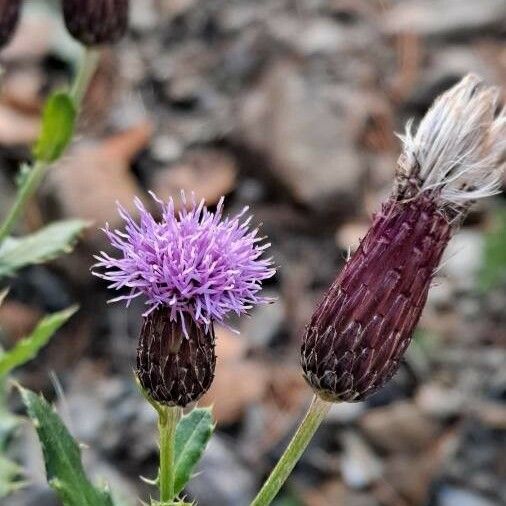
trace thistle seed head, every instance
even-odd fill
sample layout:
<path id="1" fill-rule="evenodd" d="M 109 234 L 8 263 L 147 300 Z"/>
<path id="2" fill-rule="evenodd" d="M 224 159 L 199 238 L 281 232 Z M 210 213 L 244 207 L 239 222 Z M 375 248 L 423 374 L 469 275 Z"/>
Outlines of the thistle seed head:
<path id="1" fill-rule="evenodd" d="M 21 9 L 21 0 L 0 0 L 0 48 L 5 46 L 11 39 L 17 27 Z"/>
<path id="2" fill-rule="evenodd" d="M 214 328 L 205 329 L 189 318 L 185 325 L 187 329 L 188 336 L 183 332 L 181 323 L 171 320 L 169 309 L 161 307 L 147 315 L 144 319 L 137 350 L 137 366 L 136 373 L 140 383 L 151 399 L 164 405 L 184 407 L 188 404 L 199 400 L 208 389 L 213 381 L 216 361 Z"/>
<path id="3" fill-rule="evenodd" d="M 122 38 L 126 31 L 128 24 L 128 20 L 129 0 L 62 0 L 64 19 L 66 27 L 72 36 L 86 46 L 94 46 L 104 44 L 112 44 Z"/>
<path id="4" fill-rule="evenodd" d="M 498 88 L 486 86 L 476 75 L 468 75 L 437 99 L 421 121 L 416 133 L 412 134 L 412 121 L 408 122 L 405 135 L 400 137 L 403 143 L 403 151 L 399 159 L 396 177 L 395 197 L 399 200 L 412 198 L 422 193 L 429 193 L 449 219 L 464 217 L 467 211 L 474 201 L 500 192 L 501 184 L 501 176 L 506 160 L 506 109 L 498 110 L 500 92 Z"/>
<path id="5" fill-rule="evenodd" d="M 497 90 L 483 86 L 475 76 L 468 76 L 438 99 L 423 119 L 415 135 L 411 135 L 409 126 L 404 141 L 404 150 L 399 160 L 395 191 L 375 217 L 372 225 L 355 253 L 349 260 L 317 308 L 306 330 L 301 351 L 301 360 L 306 380 L 319 396 L 328 401 L 360 401 L 380 388 L 395 374 L 421 315 L 433 277 L 453 231 L 457 228 L 474 200 L 494 194 L 498 191 L 501 171 L 505 160 L 505 110 L 497 114 Z"/>

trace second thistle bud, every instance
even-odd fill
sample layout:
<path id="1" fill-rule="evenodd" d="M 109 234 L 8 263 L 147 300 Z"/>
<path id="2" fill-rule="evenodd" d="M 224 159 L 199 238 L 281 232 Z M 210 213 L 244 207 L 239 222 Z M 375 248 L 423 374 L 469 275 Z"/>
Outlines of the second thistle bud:
<path id="1" fill-rule="evenodd" d="M 137 350 L 137 368 L 136 373 L 142 386 L 150 398 L 164 405 L 185 407 L 189 403 L 197 401 L 209 388 L 213 380 L 216 362 L 214 329 L 211 324 L 208 331 L 197 324 L 189 317 L 185 319 L 186 335 L 180 321 L 170 320 L 170 309 L 162 306 L 151 312 L 144 320 Z"/>
<path id="2" fill-rule="evenodd" d="M 393 202 L 385 204 L 359 248 L 331 287 L 313 316 L 306 333 L 302 348 L 302 363 L 306 379 L 317 393 L 327 401 L 359 401 L 382 386 L 393 376 L 408 345 L 425 303 L 433 274 L 450 237 L 450 225 L 428 197 L 422 196 L 408 204 Z"/>
<path id="3" fill-rule="evenodd" d="M 93 46 L 103 44 L 110 44 L 116 42 L 125 34 L 128 23 L 128 18 L 129 0 L 62 0 L 64 18 L 66 26 L 71 35 L 83 44 L 87 46 Z"/>
<path id="4" fill-rule="evenodd" d="M 423 310 L 432 280 L 453 231 L 457 229 L 474 200 L 498 193 L 505 159 L 506 114 L 497 108 L 498 90 L 484 85 L 477 77 L 470 75 L 436 100 L 421 122 L 415 135 L 410 134 L 410 124 L 403 140 L 404 148 L 397 167 L 395 191 L 381 209 L 355 254 L 350 258 L 316 310 L 304 336 L 301 359 L 305 377 L 317 395 L 328 401 L 360 401 L 380 388 L 396 373 Z"/>
<path id="5" fill-rule="evenodd" d="M 21 0 L 0 0 L 0 47 L 5 46 L 11 39 L 15 31 L 19 18 L 21 7 Z"/>

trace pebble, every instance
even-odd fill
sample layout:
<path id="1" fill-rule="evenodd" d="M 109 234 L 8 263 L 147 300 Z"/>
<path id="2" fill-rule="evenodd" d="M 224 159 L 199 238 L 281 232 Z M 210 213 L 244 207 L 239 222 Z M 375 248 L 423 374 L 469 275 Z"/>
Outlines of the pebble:
<path id="1" fill-rule="evenodd" d="M 344 447 L 344 453 L 341 459 L 340 465 L 343 478 L 347 485 L 355 489 L 362 489 L 371 485 L 382 476 L 382 465 L 380 460 L 357 434 L 351 431 L 348 431 L 343 433 L 340 439 Z"/>
<path id="2" fill-rule="evenodd" d="M 462 488 L 458 488 L 450 486 L 444 486 L 440 491 L 436 503 L 437 506 L 498 506 L 498 504 L 487 499 L 469 490 Z"/>

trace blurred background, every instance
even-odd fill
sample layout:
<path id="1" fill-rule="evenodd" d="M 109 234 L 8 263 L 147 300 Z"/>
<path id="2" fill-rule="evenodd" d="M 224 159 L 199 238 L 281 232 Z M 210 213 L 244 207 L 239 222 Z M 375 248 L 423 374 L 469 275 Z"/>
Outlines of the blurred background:
<path id="1" fill-rule="evenodd" d="M 279 274 L 264 289 L 279 300 L 234 323 L 242 335 L 218 328 L 218 364 L 216 382 L 202 404 L 213 404 L 218 427 L 188 493 L 203 506 L 246 506 L 285 445 L 311 397 L 298 365 L 301 333 L 315 305 L 367 229 L 373 213 L 390 191 L 400 144 L 395 135 L 409 118 L 419 119 L 436 96 L 471 71 L 506 89 L 506 2 L 502 0 L 131 0 L 130 31 L 120 44 L 102 52 L 100 67 L 87 96 L 76 141 L 61 162 L 54 166 L 18 230 L 31 231 L 56 218 L 81 217 L 92 223 L 74 253 L 47 265 L 27 268 L 11 281 L 10 297 L 0 308 L 1 341 L 6 348 L 22 338 L 44 314 L 78 303 L 81 309 L 35 361 L 22 368 L 18 380 L 56 401 L 73 434 L 86 445 L 83 456 L 92 475 L 107 480 L 132 506 L 138 493 L 145 500 L 153 490 L 138 478 L 157 474 L 156 414 L 138 393 L 132 374 L 143 305 L 107 304 L 106 285 L 90 275 L 93 254 L 107 247 L 99 226 L 119 224 L 115 200 L 130 208 L 135 194 L 151 205 L 148 189 L 165 199 L 185 188 L 213 205 L 225 194 L 228 213 L 249 206 L 270 239 Z M 396 377 L 368 402 L 335 406 L 280 496 L 277 506 L 501 506 L 506 498 L 506 205 L 503 195 L 479 203 L 453 241 L 436 280 L 416 336 Z M 14 196 L 14 182 L 19 163 L 27 159 L 38 131 L 41 106 L 49 91 L 65 85 L 71 77 L 80 51 L 63 29 L 58 1 L 27 1 L 15 39 L 0 55 L 3 69 L 0 91 L 0 216 L 4 216 Z M 27 422 L 14 451 L 27 470 L 32 485 L 4 501 L 5 506 L 52 506 L 58 503 L 46 485 L 38 441 Z M 13 408 L 23 412 L 14 395 Z"/>

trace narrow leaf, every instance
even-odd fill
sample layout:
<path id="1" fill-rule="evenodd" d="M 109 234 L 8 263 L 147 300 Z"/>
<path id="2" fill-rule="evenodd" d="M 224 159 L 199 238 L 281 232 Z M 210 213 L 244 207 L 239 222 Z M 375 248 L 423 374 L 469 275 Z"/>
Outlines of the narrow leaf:
<path id="1" fill-rule="evenodd" d="M 53 259 L 63 253 L 70 252 L 76 241 L 79 235 L 86 226 L 86 222 L 75 219 L 55 222 L 43 228 L 32 234 L 19 238 L 7 238 L 0 246 L 0 278 L 13 273 L 23 267 L 28 265 L 40 263 Z"/>
<path id="2" fill-rule="evenodd" d="M 73 134 L 76 116 L 76 110 L 73 100 L 67 93 L 61 92 L 57 92 L 49 97 L 44 107 L 42 118 L 42 127 L 40 135 L 33 150 L 34 155 L 37 160 L 43 162 L 53 162 L 59 158 L 71 140 Z"/>
<path id="3" fill-rule="evenodd" d="M 196 408 L 182 418 L 179 422 L 176 430 L 175 441 L 175 493 L 179 494 L 191 477 L 193 469 L 200 459 L 213 432 L 214 426 L 211 409 L 209 408 Z"/>
<path id="4" fill-rule="evenodd" d="M 13 369 L 24 364 L 35 357 L 41 348 L 47 344 L 52 336 L 76 311 L 77 307 L 73 306 L 65 310 L 55 313 L 43 318 L 29 336 L 21 340 L 11 349 L 5 352 L 0 355 L 0 376 L 4 376 Z"/>
<path id="5" fill-rule="evenodd" d="M 42 448 L 46 469 L 48 483 L 57 493 L 64 506 L 114 506 L 109 491 L 99 489 L 93 486 L 86 475 L 81 462 L 81 453 L 78 445 L 72 437 L 57 414 L 43 397 L 21 387 L 18 387 L 30 417 L 36 429 Z"/>

